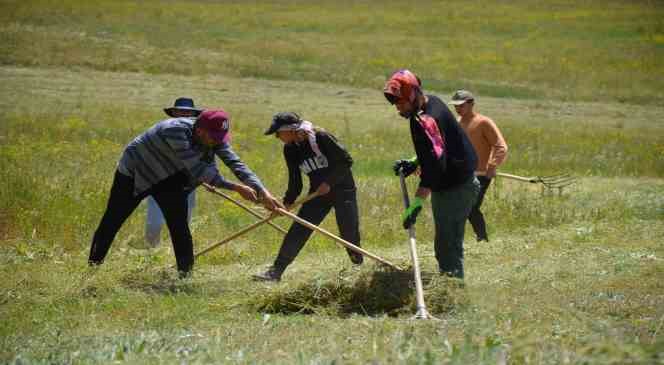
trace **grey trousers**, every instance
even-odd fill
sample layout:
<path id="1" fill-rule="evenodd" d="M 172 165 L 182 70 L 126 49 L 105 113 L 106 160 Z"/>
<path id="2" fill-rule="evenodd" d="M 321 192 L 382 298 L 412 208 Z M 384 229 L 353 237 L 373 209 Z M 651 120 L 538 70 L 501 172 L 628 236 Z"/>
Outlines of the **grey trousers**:
<path id="1" fill-rule="evenodd" d="M 464 251 L 463 247 L 465 223 L 480 192 L 480 183 L 474 175 L 464 183 L 451 189 L 432 193 L 431 200 L 435 229 L 434 249 L 440 272 L 458 278 L 464 278 L 464 270 L 463 263 Z"/>

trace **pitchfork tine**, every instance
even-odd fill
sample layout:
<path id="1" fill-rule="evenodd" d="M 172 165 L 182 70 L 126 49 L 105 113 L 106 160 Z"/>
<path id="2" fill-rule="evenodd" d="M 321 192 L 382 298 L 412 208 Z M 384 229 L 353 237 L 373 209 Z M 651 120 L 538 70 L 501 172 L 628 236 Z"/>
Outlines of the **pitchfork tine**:
<path id="1" fill-rule="evenodd" d="M 565 187 L 571 185 L 575 183 L 577 179 L 575 177 L 568 175 L 563 175 L 563 177 L 561 177 L 554 179 L 550 179 L 550 178 L 546 180 L 543 179 L 541 180 L 542 184 L 549 188 L 560 188 Z"/>
<path id="2" fill-rule="evenodd" d="M 504 173 L 497 173 L 497 176 L 500 176 L 516 180 L 528 182 L 533 183 L 537 183 L 542 184 L 543 187 L 551 189 L 556 188 L 561 188 L 572 184 L 576 182 L 577 178 L 566 173 L 548 176 L 540 177 L 542 176 L 526 177 Z"/>
<path id="3" fill-rule="evenodd" d="M 540 177 L 540 181 L 545 182 L 554 182 L 559 180 L 566 179 L 572 177 L 571 175 L 567 174 L 557 174 L 559 175 L 554 175 L 542 177 Z"/>

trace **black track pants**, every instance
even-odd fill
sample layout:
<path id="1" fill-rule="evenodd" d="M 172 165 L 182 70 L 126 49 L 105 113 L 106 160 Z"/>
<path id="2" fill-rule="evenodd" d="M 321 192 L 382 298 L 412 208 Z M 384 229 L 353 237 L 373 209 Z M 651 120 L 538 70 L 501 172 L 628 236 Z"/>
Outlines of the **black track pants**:
<path id="1" fill-rule="evenodd" d="M 301 218 L 308 221 L 318 226 L 333 207 L 335 210 L 336 219 L 341 238 L 359 247 L 360 241 L 358 209 L 356 195 L 356 189 L 334 189 L 324 196 L 316 198 L 304 204 L 300 209 L 297 215 Z M 295 222 L 291 226 L 283 241 L 279 252 L 274 264 L 277 268 L 284 269 L 293 261 L 311 235 L 312 230 L 300 224 Z"/>
<path id="2" fill-rule="evenodd" d="M 187 273 L 193 268 L 193 248 L 192 239 L 187 220 L 187 211 L 188 207 L 187 198 L 190 190 L 185 190 L 188 180 L 184 172 L 174 175 L 158 183 L 145 193 L 138 196 L 133 195 L 134 182 L 132 178 L 116 171 L 106 210 L 94 235 L 90 251 L 89 264 L 101 264 L 106 256 L 115 237 L 122 225 L 136 208 L 143 198 L 149 195 L 153 196 L 161 209 L 164 215 L 171 236 L 178 269 L 182 273 Z"/>
<path id="3" fill-rule="evenodd" d="M 488 189 L 492 179 L 484 176 L 477 176 L 480 184 L 480 190 L 478 198 L 476 203 L 473 207 L 468 218 L 477 237 L 477 241 L 484 240 L 488 241 L 488 236 L 484 216 L 480 209 L 486 192 Z"/>

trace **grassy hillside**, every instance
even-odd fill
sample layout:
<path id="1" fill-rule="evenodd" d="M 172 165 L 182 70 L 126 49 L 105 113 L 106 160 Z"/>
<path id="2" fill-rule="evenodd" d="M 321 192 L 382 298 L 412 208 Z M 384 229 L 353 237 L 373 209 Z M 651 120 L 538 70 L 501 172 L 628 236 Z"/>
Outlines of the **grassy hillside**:
<path id="1" fill-rule="evenodd" d="M 123 363 L 434 364 L 664 364 L 664 223 L 664 115 L 661 70 L 662 7 L 659 2 L 506 2 L 498 1 L 404 4 L 365 2 L 225 2 L 191 1 L 98 2 L 0 1 L 0 36 L 6 49 L 0 53 L 0 318 L 0 363 Z M 321 235 L 314 235 L 279 285 L 252 283 L 250 276 L 272 262 L 283 236 L 264 226 L 199 259 L 192 279 L 177 280 L 167 233 L 162 234 L 165 245 L 153 251 L 132 248 L 142 243 L 145 209 L 141 206 L 120 231 L 105 264 L 95 271 L 85 266 L 90 240 L 105 206 L 115 165 L 125 144 L 161 118 L 175 97 L 188 94 L 204 107 L 223 107 L 232 114 L 233 147 L 278 197 L 285 191 L 286 176 L 279 140 L 261 135 L 275 111 L 294 110 L 337 135 L 354 157 L 364 247 L 408 269 L 407 235 L 398 224 L 401 204 L 398 181 L 391 173 L 391 161 L 413 154 L 407 125 L 383 99 L 380 86 L 391 69 L 406 65 L 421 73 L 427 90 L 446 98 L 459 86 L 478 91 L 477 108 L 498 122 L 510 146 L 510 156 L 501 171 L 527 175 L 574 174 L 580 181 L 560 194 L 515 181 L 496 179 L 484 203 L 492 243 L 476 243 L 469 226 L 466 233 L 466 287 L 437 276 L 432 244 L 433 226 L 428 206 L 416 226 L 428 307 L 441 321 L 411 321 L 415 306 L 411 271 L 394 272 L 370 263 L 353 269 L 343 251 Z M 230 203 L 200 189 L 191 229 L 197 252 L 256 220 Z M 458 47 L 461 26 L 467 26 L 467 48 Z M 336 233 L 334 217 L 326 219 L 322 227 Z M 439 44 L 438 49 L 424 50 L 421 45 Z M 287 218 L 275 222 L 287 228 Z"/>
<path id="2" fill-rule="evenodd" d="M 275 79 L 320 81 L 365 87 L 380 87 L 386 74 L 407 65 L 420 74 L 429 88 L 447 92 L 460 87 L 467 87 L 489 96 L 546 99 L 624 101 L 641 104 L 662 104 L 664 84 L 664 7 L 660 1 L 526 1 L 415 1 L 320 1 L 308 2 L 289 0 L 252 2 L 234 1 L 57 1 L 4 1 L 0 1 L 0 36 L 4 49 L 0 56 L 0 63 L 7 65 L 80 67 L 111 71 L 139 71 L 153 74 L 226 75 Z"/>

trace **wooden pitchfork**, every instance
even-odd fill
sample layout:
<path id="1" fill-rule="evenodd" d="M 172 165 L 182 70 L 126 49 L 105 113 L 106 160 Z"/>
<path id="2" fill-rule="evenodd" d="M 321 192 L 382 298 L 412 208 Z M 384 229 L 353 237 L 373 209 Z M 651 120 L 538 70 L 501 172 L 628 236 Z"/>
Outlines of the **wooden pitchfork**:
<path id="1" fill-rule="evenodd" d="M 573 184 L 576 182 L 577 178 L 568 174 L 562 174 L 540 177 L 541 176 L 529 177 L 524 177 L 516 175 L 505 173 L 501 173 L 499 172 L 495 175 L 519 181 L 527 182 L 535 184 L 541 184 L 544 188 L 551 189 L 559 189 L 561 192 L 563 188 Z"/>

